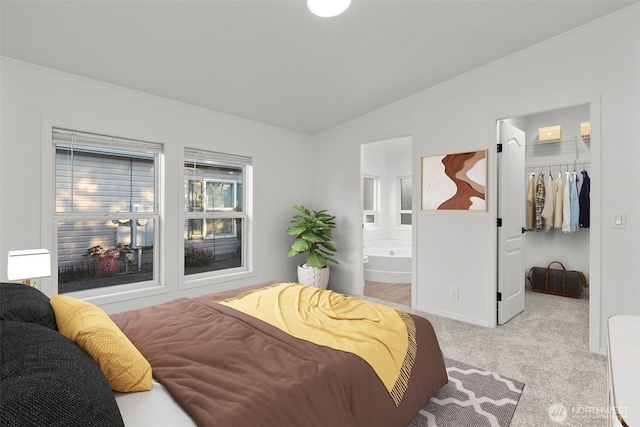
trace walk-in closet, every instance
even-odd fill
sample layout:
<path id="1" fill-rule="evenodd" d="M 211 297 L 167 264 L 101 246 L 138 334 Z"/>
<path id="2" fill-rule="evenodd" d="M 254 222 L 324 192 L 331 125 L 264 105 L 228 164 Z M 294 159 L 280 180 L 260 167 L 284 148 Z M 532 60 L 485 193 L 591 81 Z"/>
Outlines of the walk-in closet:
<path id="1" fill-rule="evenodd" d="M 590 137 L 590 104 L 585 104 L 531 115 L 514 120 L 514 124 L 525 131 L 526 140 L 525 161 L 525 187 L 522 192 L 522 202 L 527 204 L 527 215 L 525 247 L 525 259 L 526 273 L 532 267 L 546 267 L 554 261 L 560 262 L 569 270 L 583 271 L 588 283 L 590 264 L 590 194 L 591 182 L 601 178 L 591 174 Z M 588 298 L 588 286 L 581 297 Z"/>

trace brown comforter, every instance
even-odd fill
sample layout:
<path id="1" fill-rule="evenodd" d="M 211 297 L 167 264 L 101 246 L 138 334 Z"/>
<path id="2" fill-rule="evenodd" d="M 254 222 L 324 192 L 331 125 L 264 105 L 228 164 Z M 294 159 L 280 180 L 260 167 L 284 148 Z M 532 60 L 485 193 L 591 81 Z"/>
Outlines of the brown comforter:
<path id="1" fill-rule="evenodd" d="M 396 406 L 383 384 L 368 364 L 353 354 L 335 350 L 292 337 L 272 326 L 245 314 L 212 302 L 234 296 L 247 288 L 189 299 L 181 298 L 152 307 L 115 314 L 111 317 L 152 365 L 154 378 L 163 385 L 199 426 L 243 427 L 270 426 L 276 427 L 301 426 L 359 426 L 406 427 L 422 407 L 448 381 L 439 345 L 431 324 L 424 318 L 413 316 L 417 331 L 418 352 L 407 391 L 400 405 Z"/>

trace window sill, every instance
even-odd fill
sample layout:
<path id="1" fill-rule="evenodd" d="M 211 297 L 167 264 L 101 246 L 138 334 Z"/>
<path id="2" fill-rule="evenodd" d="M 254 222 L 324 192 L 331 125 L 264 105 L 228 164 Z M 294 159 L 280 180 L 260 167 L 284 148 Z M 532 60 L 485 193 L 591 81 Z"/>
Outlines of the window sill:
<path id="1" fill-rule="evenodd" d="M 190 275 L 184 277 L 184 282 L 179 286 L 179 290 L 192 289 L 205 286 L 209 286 L 227 282 L 249 278 L 258 276 L 254 271 L 239 268 L 235 271 L 227 271 L 224 273 L 214 275 L 210 272 Z"/>

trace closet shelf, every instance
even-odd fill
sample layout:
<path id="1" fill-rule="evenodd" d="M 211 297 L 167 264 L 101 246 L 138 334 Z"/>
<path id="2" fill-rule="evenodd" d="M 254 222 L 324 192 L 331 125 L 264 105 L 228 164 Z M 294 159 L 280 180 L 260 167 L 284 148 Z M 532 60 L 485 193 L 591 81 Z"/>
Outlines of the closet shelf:
<path id="1" fill-rule="evenodd" d="M 577 136 L 566 138 L 555 139 L 542 142 L 539 141 L 536 145 L 544 146 L 550 144 L 562 143 L 567 142 L 577 142 L 578 140 L 582 140 L 587 142 L 589 141 L 591 136 L 589 135 L 580 135 L 582 136 Z"/>
<path id="2" fill-rule="evenodd" d="M 560 139 L 554 142 L 536 143 L 527 144 L 525 147 L 526 156 L 537 157 L 556 157 L 554 160 L 547 160 L 555 163 L 556 159 L 564 162 L 570 160 L 578 160 L 589 157 L 590 147 L 590 138 L 577 136 Z M 556 156 L 560 157 L 559 159 Z"/>

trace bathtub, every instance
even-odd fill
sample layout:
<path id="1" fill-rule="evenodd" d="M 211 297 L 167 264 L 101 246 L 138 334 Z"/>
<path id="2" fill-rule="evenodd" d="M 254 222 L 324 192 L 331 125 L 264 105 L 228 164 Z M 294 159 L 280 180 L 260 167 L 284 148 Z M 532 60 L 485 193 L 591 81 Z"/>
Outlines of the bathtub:
<path id="1" fill-rule="evenodd" d="M 389 283 L 411 283 L 411 242 L 402 240 L 380 239 L 382 240 L 366 241 L 363 250 L 364 258 L 364 279 L 368 281 L 384 282 Z"/>

